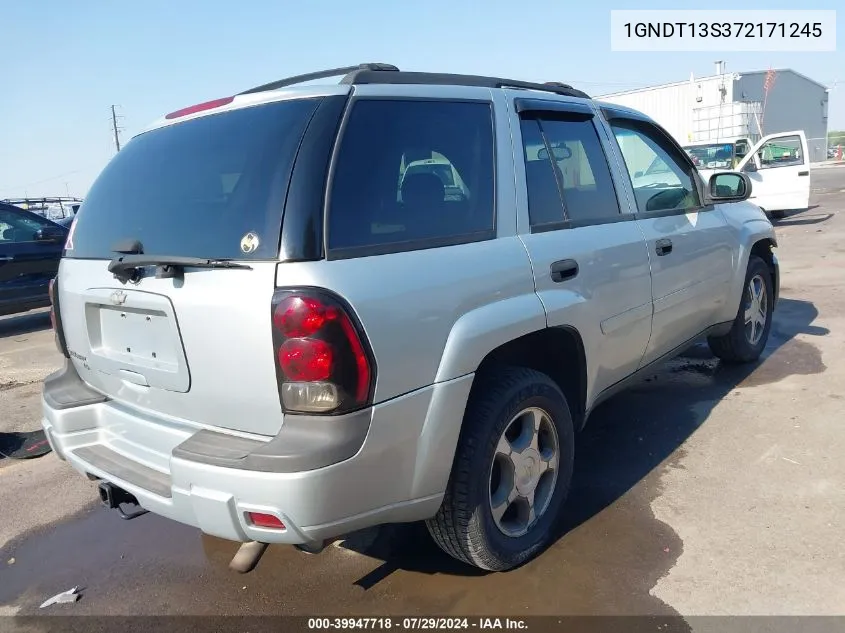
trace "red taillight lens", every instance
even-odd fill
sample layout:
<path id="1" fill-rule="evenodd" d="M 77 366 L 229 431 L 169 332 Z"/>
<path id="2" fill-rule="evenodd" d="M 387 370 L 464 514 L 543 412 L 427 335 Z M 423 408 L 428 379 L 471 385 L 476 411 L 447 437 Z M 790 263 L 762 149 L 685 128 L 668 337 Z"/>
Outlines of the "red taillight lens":
<path id="1" fill-rule="evenodd" d="M 277 517 L 271 514 L 252 512 L 247 512 L 246 514 L 250 523 L 256 527 L 274 529 L 285 529 L 284 523 Z"/>
<path id="2" fill-rule="evenodd" d="M 335 308 L 326 306 L 318 300 L 310 297 L 288 296 L 276 307 L 274 314 L 274 324 L 287 337 L 304 337 L 311 336 L 322 328 L 326 321 L 337 318 L 337 312 Z"/>
<path id="3" fill-rule="evenodd" d="M 165 116 L 165 119 L 171 119 L 178 118 L 199 112 L 221 107 L 229 104 L 233 102 L 234 96 L 217 99 L 187 107 L 170 113 Z"/>
<path id="4" fill-rule="evenodd" d="M 55 311 L 55 301 L 54 294 L 55 278 L 50 280 L 48 287 L 48 292 L 49 300 L 51 305 L 50 312 L 50 316 L 51 326 L 55 333 L 57 327 Z"/>
<path id="5" fill-rule="evenodd" d="M 374 373 L 372 356 L 365 337 L 350 308 L 341 300 L 327 291 L 310 289 L 298 292 L 281 290 L 274 296 L 272 319 L 278 381 L 283 410 L 287 412 L 336 414 L 345 413 L 365 406 L 370 402 Z"/>
<path id="6" fill-rule="evenodd" d="M 51 306 L 50 309 L 50 318 L 51 326 L 54 332 L 54 340 L 59 351 L 68 359 L 69 355 L 66 345 L 61 320 L 59 301 L 59 296 L 57 284 L 57 278 L 52 278 L 48 285 L 48 294 Z"/>
<path id="7" fill-rule="evenodd" d="M 282 370 L 291 381 L 304 382 L 322 381 L 328 379 L 331 374 L 333 354 L 332 347 L 323 340 L 316 339 L 294 338 L 284 342 L 279 350 L 278 359 Z"/>

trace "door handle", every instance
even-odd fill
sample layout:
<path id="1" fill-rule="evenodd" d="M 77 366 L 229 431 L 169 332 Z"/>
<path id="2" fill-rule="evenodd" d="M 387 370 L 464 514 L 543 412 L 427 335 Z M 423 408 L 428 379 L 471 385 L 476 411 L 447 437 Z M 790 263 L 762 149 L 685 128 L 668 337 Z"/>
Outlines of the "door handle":
<path id="1" fill-rule="evenodd" d="M 810 175 L 810 172 L 808 171 L 800 171 L 798 174 L 799 177 L 808 176 Z"/>
<path id="2" fill-rule="evenodd" d="M 0 256 L 0 261 L 12 261 L 14 258 L 10 256 Z"/>
<path id="3" fill-rule="evenodd" d="M 579 272 L 577 261 L 570 259 L 553 262 L 550 267 L 550 275 L 553 282 L 558 283 L 575 278 Z"/>
<path id="4" fill-rule="evenodd" d="M 673 245 L 670 239 L 663 238 L 656 241 L 655 249 L 658 256 L 664 256 L 672 252 Z"/>

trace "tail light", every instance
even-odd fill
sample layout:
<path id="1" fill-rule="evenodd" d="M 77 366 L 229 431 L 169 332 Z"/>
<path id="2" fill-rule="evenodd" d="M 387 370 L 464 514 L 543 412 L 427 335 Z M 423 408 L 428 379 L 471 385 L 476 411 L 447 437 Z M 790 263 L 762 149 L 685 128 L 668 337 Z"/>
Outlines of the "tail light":
<path id="1" fill-rule="evenodd" d="M 54 278 L 50 280 L 48 287 L 48 293 L 51 306 L 50 311 L 50 319 L 52 328 L 54 332 L 54 340 L 59 351 L 67 358 L 69 357 L 63 331 L 60 313 L 58 285 L 58 279 Z"/>
<path id="2" fill-rule="evenodd" d="M 279 290 L 273 298 L 272 322 L 276 369 L 283 412 L 337 415 L 365 407 L 371 403 L 375 379 L 375 367 L 372 354 L 365 335 L 351 308 L 337 296 L 324 290 Z"/>

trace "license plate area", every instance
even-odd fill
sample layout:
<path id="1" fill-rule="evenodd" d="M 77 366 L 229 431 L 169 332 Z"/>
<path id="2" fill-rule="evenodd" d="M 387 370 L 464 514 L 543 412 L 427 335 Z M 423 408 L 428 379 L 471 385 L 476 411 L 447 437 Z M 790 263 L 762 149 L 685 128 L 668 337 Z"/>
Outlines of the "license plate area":
<path id="1" fill-rule="evenodd" d="M 107 289 L 90 290 L 85 302 L 85 313 L 90 352 L 88 363 L 92 369 L 136 385 L 180 392 L 187 392 L 191 383 L 175 312 L 168 297 L 144 292 L 123 292 L 121 305 L 114 305 L 113 292 Z"/>
<path id="2" fill-rule="evenodd" d="M 166 371 L 175 371 L 178 365 L 175 347 L 171 338 L 172 333 L 167 314 L 160 311 L 139 310 L 128 308 L 121 309 L 110 306 L 99 306 L 98 313 L 99 319 L 99 341 L 92 341 L 98 354 L 141 368 L 158 369 Z"/>

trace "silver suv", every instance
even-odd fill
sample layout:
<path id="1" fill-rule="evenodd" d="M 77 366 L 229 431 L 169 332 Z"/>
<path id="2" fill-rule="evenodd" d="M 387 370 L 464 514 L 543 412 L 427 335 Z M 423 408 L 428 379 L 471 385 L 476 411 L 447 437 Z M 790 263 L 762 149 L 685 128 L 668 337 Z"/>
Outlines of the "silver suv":
<path id="1" fill-rule="evenodd" d="M 704 336 L 724 362 L 754 362 L 766 345 L 779 286 L 773 227 L 759 208 L 747 201 L 752 185 L 744 174 L 721 171 L 704 184 L 687 154 L 663 129 L 635 110 L 598 102 L 562 83 L 536 84 L 498 78 L 407 72 L 380 63 L 290 78 L 169 114 L 128 143 L 98 177 L 79 211 L 52 291 L 56 340 L 67 361 L 44 385 L 44 427 L 56 454 L 99 484 L 102 500 L 112 507 L 128 503 L 235 542 L 296 544 L 308 548 L 362 527 L 425 520 L 435 541 L 453 557 L 488 570 L 509 570 L 548 546 L 573 476 L 574 438 L 598 403 Z M 635 187 L 633 176 L 659 160 L 660 180 Z M 340 84 L 301 86 L 302 82 L 343 74 Z"/>

